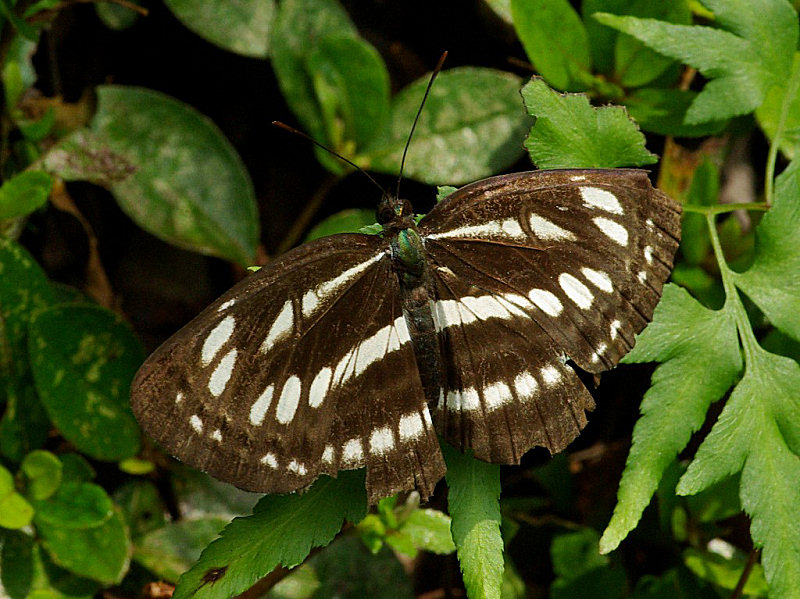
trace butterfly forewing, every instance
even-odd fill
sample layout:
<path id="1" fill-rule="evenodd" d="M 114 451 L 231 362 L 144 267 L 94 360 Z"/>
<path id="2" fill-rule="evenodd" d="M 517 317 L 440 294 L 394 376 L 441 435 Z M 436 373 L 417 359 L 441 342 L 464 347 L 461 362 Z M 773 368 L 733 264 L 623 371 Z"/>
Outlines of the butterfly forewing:
<path id="1" fill-rule="evenodd" d="M 586 421 L 582 410 L 593 405 L 574 372 L 563 363 L 569 358 L 586 371 L 599 372 L 612 368 L 631 347 L 635 336 L 649 321 L 671 267 L 679 233 L 680 209 L 670 198 L 652 188 L 644 171 L 595 171 L 589 170 L 522 173 L 492 178 L 461 188 L 436 207 L 419 223 L 437 293 L 433 306 L 447 367 L 435 420 L 446 439 L 461 448 L 473 447 L 480 458 L 513 463 L 532 445 L 543 445 L 556 452 L 575 437 Z M 492 437 L 499 426 L 512 436 L 500 442 Z M 532 403 L 521 400 L 525 387 L 534 388 Z"/>
<path id="2" fill-rule="evenodd" d="M 154 353 L 141 368 L 132 387 L 132 406 L 144 429 L 177 458 L 247 490 L 283 493 L 307 486 L 321 473 L 334 474 L 342 469 L 370 466 L 374 454 L 375 468 L 384 470 L 387 459 L 397 459 L 397 473 L 371 482 L 381 497 L 413 484 L 418 465 L 407 458 L 429 450 L 432 442 L 438 451 L 420 382 L 406 363 L 414 357 L 403 319 L 396 279 L 383 239 L 362 235 L 342 235 L 302 246 L 233 288 Z M 381 396 L 386 382 L 388 389 L 398 395 L 391 405 L 369 399 Z M 420 423 L 401 436 L 398 426 L 405 415 Z M 403 380 L 395 380 L 387 369 L 394 366 L 405 369 Z M 435 483 L 443 471 L 429 472 Z M 369 453 L 370 443 L 380 451 Z M 430 494 L 431 484 L 422 489 Z"/>

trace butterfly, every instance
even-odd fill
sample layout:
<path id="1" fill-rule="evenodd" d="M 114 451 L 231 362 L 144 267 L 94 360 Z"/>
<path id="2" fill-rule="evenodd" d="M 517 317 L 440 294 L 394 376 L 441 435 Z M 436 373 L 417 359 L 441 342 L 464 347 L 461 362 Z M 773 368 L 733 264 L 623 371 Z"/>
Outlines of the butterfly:
<path id="1" fill-rule="evenodd" d="M 645 170 L 536 170 L 493 177 L 466 185 L 445 198 L 415 225 L 411 203 L 386 193 L 377 212 L 381 235 L 339 234 L 313 241 L 290 251 L 233 287 L 160 347 L 144 362 L 132 385 L 132 407 L 144 430 L 176 458 L 250 492 L 285 493 L 308 487 L 319 475 L 366 467 L 366 494 L 371 503 L 399 491 L 415 489 L 426 499 L 446 470 L 437 437 L 463 451 L 471 448 L 478 460 L 513 465 L 534 445 L 561 452 L 579 433 L 594 402 L 570 363 L 594 374 L 613 368 L 633 346 L 635 336 L 649 322 L 669 274 L 680 237 L 681 206 L 651 185 Z"/>

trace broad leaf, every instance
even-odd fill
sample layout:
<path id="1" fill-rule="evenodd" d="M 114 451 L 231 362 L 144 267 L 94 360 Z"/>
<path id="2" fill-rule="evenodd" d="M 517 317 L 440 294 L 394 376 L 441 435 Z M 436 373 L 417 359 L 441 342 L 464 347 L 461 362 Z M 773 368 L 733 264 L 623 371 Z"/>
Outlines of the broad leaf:
<path id="1" fill-rule="evenodd" d="M 27 495 L 33 500 L 40 501 L 51 497 L 60 487 L 62 481 L 63 465 L 57 456 L 50 452 L 42 450 L 36 450 L 27 454 L 21 464 L 21 469 L 27 480 Z"/>
<path id="2" fill-rule="evenodd" d="M 618 492 L 618 501 L 612 518 L 600 542 L 601 552 L 606 553 L 614 549 L 636 525 L 657 487 L 664 471 L 703 423 L 709 405 L 722 397 L 739 374 L 741 366 L 734 316 L 730 305 L 717 312 L 706 309 L 681 288 L 673 285 L 666 285 L 652 322 L 638 338 L 636 347 L 622 360 L 627 363 L 659 361 L 663 363 L 654 371 L 652 386 L 646 394 L 641 407 L 642 415 L 634 429 L 632 446 Z"/>
<path id="3" fill-rule="evenodd" d="M 20 173 L 4 182 L 0 188 L 0 220 L 24 216 L 33 212 L 45 204 L 49 196 L 52 184 L 50 176 L 45 172 L 33 170 Z"/>
<path id="4" fill-rule="evenodd" d="M 634 37 L 659 53 L 678 59 L 696 68 L 710 80 L 687 112 L 686 123 L 692 124 L 715 121 L 751 112 L 760 105 L 770 87 L 780 84 L 788 77 L 798 38 L 797 14 L 787 0 L 705 0 L 705 4 L 714 12 L 717 23 L 727 31 L 708 27 L 677 25 L 658 20 L 616 16 L 606 13 L 599 13 L 594 16 L 602 23 Z"/>
<path id="5" fill-rule="evenodd" d="M 129 407 L 129 389 L 132 378 L 143 359 L 143 350 L 127 324 L 110 311 L 92 305 L 60 305 L 38 313 L 30 327 L 29 349 L 36 388 L 49 415 L 64 437 L 89 456 L 102 460 L 119 460 L 134 455 L 140 447 L 140 431 Z"/>
<path id="6" fill-rule="evenodd" d="M 85 482 L 64 482 L 52 497 L 35 503 L 36 510 L 35 523 L 39 526 L 49 526 L 67 529 L 87 529 L 97 527 L 109 520 L 114 514 L 112 501 L 103 488 L 96 484 Z"/>
<path id="7" fill-rule="evenodd" d="M 67 181 L 88 181 L 110 189 L 113 185 L 124 181 L 138 170 L 133 164 L 118 154 L 113 153 L 104 141 L 87 129 L 79 129 L 61 139 L 40 158 L 41 168 Z"/>
<path id="8" fill-rule="evenodd" d="M 456 550 L 451 533 L 451 518 L 438 510 L 430 509 L 415 509 L 401 525 L 400 530 L 409 537 L 415 548 L 439 554 L 449 554 Z"/>
<path id="9" fill-rule="evenodd" d="M 193 0 L 164 0 L 167 6 L 183 24 L 198 35 L 222 48 L 246 56 L 266 59 L 269 53 L 272 24 L 276 10 L 274 0 L 243 1 Z"/>
<path id="10" fill-rule="evenodd" d="M 511 11 L 516 32 L 537 72 L 555 88 L 567 91 L 581 91 L 587 89 L 587 83 L 591 78 L 591 61 L 586 31 L 580 18 L 567 0 L 511 0 Z"/>
<path id="11" fill-rule="evenodd" d="M 735 284 L 759 306 L 774 325 L 800 342 L 800 312 L 798 308 L 800 300 L 800 245 L 797 241 L 797 234 L 800 229 L 800 161 L 795 161 L 777 178 L 774 204 L 764 216 L 756 229 L 756 242 L 754 262 L 748 270 L 735 276 Z"/>
<path id="12" fill-rule="evenodd" d="M 310 40 L 317 40 L 323 36 L 358 37 L 358 33 L 346 12 L 336 0 L 285 0 L 280 3 L 273 31 L 272 62 L 283 97 L 307 132 L 315 139 L 325 139 L 324 121 L 315 94 L 313 82 L 307 70 L 306 61 L 316 46 Z"/>
<path id="13" fill-rule="evenodd" d="M 448 508 L 452 519 L 451 529 L 465 586 L 470 599 L 499 599 L 503 580 L 503 541 L 500 530 L 501 515 L 499 506 L 500 488 L 500 466 L 476 460 L 469 451 L 463 454 L 442 442 L 442 450 L 447 464 Z"/>
<path id="14" fill-rule="evenodd" d="M 528 112 L 537 119 L 525 143 L 532 161 L 540 168 L 599 168 L 649 164 L 656 161 L 656 157 L 645 149 L 645 138 L 623 108 L 618 106 L 592 107 L 587 96 L 580 94 L 560 94 L 552 90 L 540 78 L 533 78 L 521 91 Z"/>
<path id="15" fill-rule="evenodd" d="M 222 531 L 221 536 L 204 550 L 198 563 L 181 577 L 174 595 L 174 599 L 199 599 L 228 598 L 244 591 L 279 565 L 291 568 L 302 562 L 313 548 L 328 544 L 339 531 L 345 520 L 356 522 L 364 517 L 366 510 L 366 499 L 363 470 L 342 472 L 337 479 L 322 476 L 304 494 L 276 495 L 265 496 L 256 506 L 251 516 L 236 518 Z"/>
<path id="16" fill-rule="evenodd" d="M 404 176 L 433 184 L 461 184 L 491 175 L 513 164 L 522 155 L 521 142 L 530 123 L 521 108 L 518 93 L 522 81 L 513 74 L 485 68 L 462 67 L 441 72 L 431 90 L 416 128 L 406 159 Z M 362 167 L 396 175 L 400 166 L 403 150 L 429 79 L 425 76 L 407 87 L 393 98 L 388 125 L 370 144 L 357 161 Z"/>
<path id="17" fill-rule="evenodd" d="M 258 239 L 258 215 L 252 183 L 236 151 L 216 126 L 206 117 L 182 102 L 160 93 L 142 88 L 118 86 L 100 86 L 98 90 L 98 108 L 91 125 L 92 130 L 112 152 L 121 156 L 137 169 L 133 175 L 113 185 L 111 189 L 121 208 L 141 227 L 164 240 L 184 248 L 221 257 L 246 265 L 252 263 Z"/>
<path id="18" fill-rule="evenodd" d="M 339 233 L 350 232 L 358 232 L 364 227 L 375 223 L 375 211 L 364 209 L 348 209 L 334 214 L 326 218 L 310 230 L 306 236 L 305 242 L 322 237 Z"/>
<path id="19" fill-rule="evenodd" d="M 624 99 L 624 103 L 630 114 L 645 131 L 662 135 L 670 135 L 680 137 L 703 137 L 721 132 L 727 124 L 728 120 L 716 120 L 695 124 L 686 124 L 686 113 L 698 95 L 696 91 L 675 89 L 644 88 L 635 91 Z"/>
<path id="20" fill-rule="evenodd" d="M 21 528 L 30 524 L 34 511 L 30 504 L 15 489 L 13 476 L 7 469 L 0 465 L 0 527 L 4 528 L 15 529 Z"/>

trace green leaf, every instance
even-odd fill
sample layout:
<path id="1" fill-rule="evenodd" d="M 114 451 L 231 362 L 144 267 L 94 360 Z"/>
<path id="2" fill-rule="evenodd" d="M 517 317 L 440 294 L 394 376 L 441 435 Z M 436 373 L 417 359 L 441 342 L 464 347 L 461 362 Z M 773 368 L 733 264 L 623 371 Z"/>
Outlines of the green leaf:
<path id="1" fill-rule="evenodd" d="M 95 11 L 102 22 L 109 28 L 116 31 L 121 31 L 131 27 L 138 21 L 139 13 L 123 5 L 102 2 L 94 4 Z M 128 0 L 135 4 L 140 4 L 139 0 Z"/>
<path id="2" fill-rule="evenodd" d="M 50 417 L 62 434 L 81 451 L 96 459 L 115 461 L 134 455 L 140 447 L 140 431 L 129 407 L 129 388 L 132 378 L 143 360 L 144 352 L 129 326 L 115 314 L 98 306 L 73 304 L 56 306 L 38 313 L 30 327 L 29 349 L 36 387 Z"/>
<path id="3" fill-rule="evenodd" d="M 678 137 L 702 137 L 719 133 L 724 129 L 728 122 L 727 120 L 714 120 L 697 124 L 686 124 L 686 113 L 699 93 L 690 90 L 647 88 L 642 88 L 625 97 L 624 103 L 630 114 L 641 127 L 645 131 L 662 135 L 670 135 Z"/>
<path id="4" fill-rule="evenodd" d="M 654 493 L 665 470 L 703 423 L 709 405 L 723 395 L 738 376 L 741 369 L 741 360 L 733 311 L 730 305 L 719 311 L 707 310 L 684 290 L 674 285 L 667 285 L 650 325 L 639 335 L 635 348 L 623 359 L 625 363 L 658 361 L 663 363 L 654 371 L 651 387 L 645 395 L 641 409 L 642 415 L 634 428 L 633 443 L 620 484 L 617 503 L 611 520 L 600 541 L 601 552 L 607 553 L 613 550 L 636 525 Z"/>
<path id="5" fill-rule="evenodd" d="M 514 27 L 527 55 L 539 74 L 555 88 L 570 91 L 581 91 L 587 89 L 586 81 L 591 79 L 591 61 L 586 31 L 580 18 L 567 0 L 511 0 L 511 10 Z"/>
<path id="6" fill-rule="evenodd" d="M 205 517 L 197 519 L 183 520 L 171 523 L 147 533 L 135 544 L 133 559 L 149 569 L 160 578 L 174 582 L 198 560 L 203 549 L 216 538 L 222 529 L 229 523 L 227 519 L 216 517 Z"/>
<path id="7" fill-rule="evenodd" d="M 30 536 L 22 533 L 14 533 L 10 548 L 9 546 L 10 535 L 6 537 L 6 542 L 3 546 L 0 568 L 3 584 L 12 599 L 93 599 L 100 587 L 99 583 L 76 576 L 54 564 L 42 549 L 41 545 Z M 12 579 L 7 581 L 6 572 L 14 573 Z M 11 564 L 15 567 L 4 567 Z M 11 582 L 11 587 L 6 583 Z"/>
<path id="8" fill-rule="evenodd" d="M 26 454 L 45 445 L 51 424 L 43 405 L 36 393 L 32 375 L 28 372 L 25 376 L 16 380 L 9 382 L 6 389 L 7 401 L 0 425 L 0 452 L 9 459 L 16 462 L 21 461 Z M 19 362 L 21 366 L 28 367 L 28 361 L 26 356 L 22 356 Z"/>
<path id="9" fill-rule="evenodd" d="M 783 106 L 786 96 L 790 91 L 788 87 L 789 81 L 785 81 L 780 85 L 775 85 L 769 89 L 762 104 L 756 110 L 755 114 L 758 124 L 767 136 L 772 140 L 777 132 L 779 122 L 782 116 Z M 797 150 L 800 145 L 800 93 L 794 93 L 789 104 L 783 131 L 779 144 L 780 149 L 787 158 L 794 159 L 797 155 Z M 797 69 L 800 62 L 800 53 L 795 52 L 794 57 L 793 69 Z"/>
<path id="10" fill-rule="evenodd" d="M 204 550 L 198 563 L 180 578 L 173 599 L 197 599 L 226 598 L 241 593 L 280 564 L 288 568 L 296 566 L 306 558 L 312 548 L 327 545 L 339 531 L 344 521 L 356 522 L 364 517 L 366 510 L 366 499 L 363 470 L 341 472 L 337 479 L 322 476 L 304 494 L 278 495 L 266 496 L 259 502 L 251 516 L 235 519 L 225 528 L 220 537 Z"/>
<path id="11" fill-rule="evenodd" d="M 111 190 L 123 211 L 145 230 L 168 242 L 190 250 L 222 257 L 246 265 L 252 263 L 258 241 L 258 216 L 252 182 L 237 153 L 218 128 L 206 117 L 184 103 L 163 94 L 142 88 L 119 86 L 101 86 L 97 89 L 98 107 L 90 128 L 108 147 L 138 169 L 133 175 L 113 185 Z"/>
<path id="12" fill-rule="evenodd" d="M 415 548 L 439 554 L 449 554 L 456 550 L 451 533 L 451 518 L 438 510 L 430 509 L 415 509 L 401 525 L 400 531 L 409 537 Z"/>
<path id="13" fill-rule="evenodd" d="M 704 215 L 698 213 L 684 212 L 681 233 L 680 250 L 687 263 L 691 265 L 699 265 L 707 256 L 711 248 L 711 243 L 708 233 L 707 223 Z M 710 206 L 716 203 L 719 193 L 719 173 L 714 163 L 706 157 L 695 170 L 690 187 L 686 196 L 686 203 L 695 206 Z"/>
<path id="14" fill-rule="evenodd" d="M 38 43 L 27 39 L 21 36 L 14 36 L 10 42 L 5 62 L 2 66 L 2 79 L 6 103 L 9 108 L 14 108 L 23 94 L 35 84 L 37 79 L 37 74 L 32 62 L 32 58 L 38 47 Z"/>
<path id="15" fill-rule="evenodd" d="M 771 354 L 757 347 L 750 351 L 745 375 L 732 393 L 717 422 L 698 450 L 695 458 L 680 481 L 676 491 L 680 494 L 694 494 L 741 470 L 740 496 L 743 508 L 751 518 L 751 534 L 754 544 L 762 547 L 762 562 L 771 591 L 776 597 L 789 596 L 800 587 L 800 529 L 793 525 L 797 521 L 800 502 L 800 488 L 796 483 L 800 478 L 800 406 L 795 393 L 800 386 L 800 365 L 793 360 Z"/>
<path id="16" fill-rule="evenodd" d="M 683 551 L 682 555 L 684 563 L 692 572 L 700 578 L 730 591 L 735 589 L 741 577 L 747 561 L 744 556 L 735 554 L 729 557 L 707 551 L 702 551 L 692 548 L 688 548 Z M 761 564 L 755 563 L 752 567 L 742 591 L 743 595 L 749 595 L 767 597 L 768 589 Z M 725 548 L 733 553 L 730 546 Z"/>
<path id="17" fill-rule="evenodd" d="M 776 327 L 800 342 L 800 312 L 797 307 L 800 296 L 800 246 L 797 242 L 797 233 L 800 229 L 800 162 L 794 161 L 776 180 L 776 190 L 774 204 L 764 216 L 756 229 L 755 256 L 751 267 L 734 278 L 736 285 L 754 301 Z"/>
<path id="18" fill-rule="evenodd" d="M 114 185 L 122 182 L 136 172 L 138 168 L 121 155 L 113 152 L 105 141 L 87 129 L 79 129 L 62 138 L 41 157 L 40 164 L 43 169 L 58 176 L 65 181 L 87 181 L 110 189 Z"/>
<path id="19" fill-rule="evenodd" d="M 314 88 L 326 131 L 325 139 L 336 150 L 351 154 L 356 149 L 364 147 L 383 126 L 389 112 L 390 92 L 389 74 L 381 57 L 374 47 L 359 38 L 347 35 L 327 35 L 319 39 L 306 59 L 306 67 Z M 335 172 L 342 172 L 343 166 L 339 160 L 335 159 Z"/>
<path id="20" fill-rule="evenodd" d="M 32 170 L 20 173 L 4 182 L 0 188 L 0 219 L 7 219 L 27 215 L 44 205 L 49 196 L 52 184 L 50 176 L 46 172 Z"/>
<path id="21" fill-rule="evenodd" d="M 85 529 L 97 527 L 109 520 L 114 514 L 112 501 L 103 488 L 95 484 L 86 482 L 64 482 L 53 496 L 35 503 L 36 511 L 35 522 L 38 527 L 44 526 L 68 529 Z"/>
<path id="22" fill-rule="evenodd" d="M 34 576 L 33 538 L 28 534 L 18 531 L 4 531 L 0 536 L 0 595 L 12 599 L 25 599 L 30 592 Z"/>
<path id="23" fill-rule="evenodd" d="M 121 471 L 133 475 L 141 475 L 148 474 L 154 471 L 156 467 L 152 461 L 135 457 L 131 457 L 120 461 L 118 465 Z"/>
<path id="24" fill-rule="evenodd" d="M 12 474 L 0 464 L 0 527 L 11 529 L 17 529 L 26 526 L 31 522 L 34 512 L 32 506 L 27 502 L 23 496 L 16 492 Z"/>
<path id="25" fill-rule="evenodd" d="M 521 80 L 510 73 L 484 68 L 461 67 L 441 72 L 430 92 L 414 133 L 405 164 L 405 176 L 432 184 L 461 184 L 491 175 L 513 164 L 522 155 L 521 142 L 530 123 L 520 106 L 519 95 Z M 387 127 L 375 137 L 357 162 L 362 166 L 376 171 L 397 174 L 410 130 L 429 80 L 426 76 L 409 85 L 393 98 Z"/>
<path id="26" fill-rule="evenodd" d="M 498 465 L 490 464 L 476 460 L 470 451 L 464 454 L 442 442 L 442 450 L 447 464 L 448 508 L 452 519 L 451 529 L 464 582 L 470 599 L 499 598 L 503 581 L 503 541 L 500 531 L 501 516 L 499 506 L 500 488 L 500 469 Z"/>
<path id="27" fill-rule="evenodd" d="M 63 467 L 62 472 L 62 477 L 64 481 L 80 482 L 84 482 L 92 480 L 96 474 L 91 465 L 78 453 L 70 452 L 72 453 L 60 454 L 59 457 Z"/>
<path id="28" fill-rule="evenodd" d="M 592 529 L 585 528 L 578 531 L 561 534 L 554 538 L 550 550 L 554 573 L 560 578 L 567 580 L 572 580 L 594 569 L 606 567 L 610 562 L 608 557 L 597 552 L 598 534 Z"/>
<path id="29" fill-rule="evenodd" d="M 197 519 L 207 516 L 216 516 L 229 520 L 236 516 L 250 514 L 257 502 L 264 495 L 241 490 L 230 484 L 216 480 L 208 475 L 186 467 L 173 469 L 172 483 L 173 495 L 177 504 L 177 510 L 185 519 Z"/>
<path id="30" fill-rule="evenodd" d="M 452 186 L 444 185 L 437 187 L 437 191 L 436 202 L 439 203 L 459 188 Z"/>
<path id="31" fill-rule="evenodd" d="M 34 500 L 42 500 L 46 499 L 55 493 L 61 484 L 63 467 L 60 459 L 50 452 L 42 450 L 36 450 L 26 455 L 21 465 L 21 470 L 28 480 L 27 487 L 27 495 Z"/>
<path id="32" fill-rule="evenodd" d="M 306 242 L 319 238 L 339 233 L 352 232 L 359 232 L 363 227 L 371 225 L 375 222 L 375 211 L 364 209 L 348 209 L 334 214 L 328 217 L 312 228 L 306 236 L 305 241 Z"/>
<path id="33" fill-rule="evenodd" d="M 114 502 L 121 508 L 130 532 L 131 538 L 136 542 L 138 538 L 147 533 L 162 527 L 167 523 L 167 511 L 158 489 L 152 481 L 142 480 L 134 480 L 126 483 L 113 493 Z"/>
<path id="34" fill-rule="evenodd" d="M 80 528 L 57 526 L 44 523 L 37 523 L 37 530 L 41 536 L 43 545 L 55 563 L 65 569 L 77 575 L 107 584 L 114 584 L 119 582 L 127 570 L 129 561 L 128 557 L 130 544 L 122 515 L 119 510 L 115 510 L 112 516 L 101 525 L 90 528 Z"/>
<path id="35" fill-rule="evenodd" d="M 634 37 L 661 54 L 678 59 L 696 68 L 710 80 L 687 112 L 686 123 L 693 124 L 719 120 L 752 112 L 760 105 L 770 87 L 784 82 L 790 72 L 793 54 L 797 46 L 798 36 L 797 14 L 787 0 L 708 0 L 704 3 L 714 11 L 717 23 L 728 31 L 708 27 L 677 25 L 658 20 L 616 16 L 606 13 L 595 13 L 595 18 L 602 23 Z"/>
<path id="36" fill-rule="evenodd" d="M 265 59 L 269 53 L 271 33 L 275 10 L 274 0 L 223 2 L 216 0 L 165 0 L 166 5 L 185 26 L 208 41 L 224 49 L 246 56 Z"/>
<path id="37" fill-rule="evenodd" d="M 415 596 L 409 579 L 400 563 L 393 553 L 385 548 L 376 555 L 372 555 L 356 537 L 342 537 L 314 556 L 307 564 L 315 571 L 319 586 L 312 596 L 320 598 L 330 597 L 384 599 L 410 599 Z"/>
<path id="38" fill-rule="evenodd" d="M 645 149 L 645 138 L 623 108 L 618 106 L 592 107 L 587 96 L 580 94 L 560 94 L 552 90 L 540 78 L 533 78 L 521 91 L 528 112 L 537 119 L 525 143 L 533 162 L 540 168 L 592 168 L 640 165 L 656 162 L 657 158 Z"/>
<path id="39" fill-rule="evenodd" d="M 306 61 L 316 46 L 310 41 L 319 39 L 324 36 L 337 36 L 358 37 L 358 33 L 346 12 L 336 0 L 285 0 L 280 2 L 273 33 L 272 62 L 283 97 L 306 131 L 315 139 L 326 139 L 323 116 L 316 96 L 313 83 L 306 67 Z"/>

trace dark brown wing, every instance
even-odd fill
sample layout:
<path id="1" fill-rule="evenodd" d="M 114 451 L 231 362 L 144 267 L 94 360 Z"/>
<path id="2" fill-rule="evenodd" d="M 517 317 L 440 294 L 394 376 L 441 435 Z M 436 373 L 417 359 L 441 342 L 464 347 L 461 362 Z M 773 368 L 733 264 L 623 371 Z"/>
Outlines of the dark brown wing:
<path id="1" fill-rule="evenodd" d="M 564 447 L 586 422 L 582 411 L 593 404 L 566 362 L 569 358 L 584 370 L 597 373 L 612 368 L 633 345 L 634 337 L 649 321 L 670 271 L 680 232 L 680 206 L 650 185 L 646 172 L 633 170 L 532 171 L 492 178 L 462 188 L 441 202 L 418 225 L 429 256 L 438 296 L 433 308 L 438 327 L 442 332 L 443 353 L 447 368 L 440 407 L 435 419 L 446 439 L 460 448 L 475 447 L 477 456 L 491 461 L 514 462 L 533 445 L 543 445 L 556 452 Z M 532 402 L 524 401 L 515 381 L 518 372 L 529 372 Z M 513 440 L 498 442 L 494 421 L 505 422 Z"/>
<path id="2" fill-rule="evenodd" d="M 385 240 L 367 235 L 338 235 L 312 242 L 290 252 L 231 289 L 151 355 L 139 371 L 132 387 L 133 410 L 146 432 L 182 461 L 247 490 L 272 493 L 292 491 L 307 486 L 320 474 L 367 466 L 367 490 L 371 500 L 416 486 L 427 497 L 444 470 L 419 379 Z"/>

